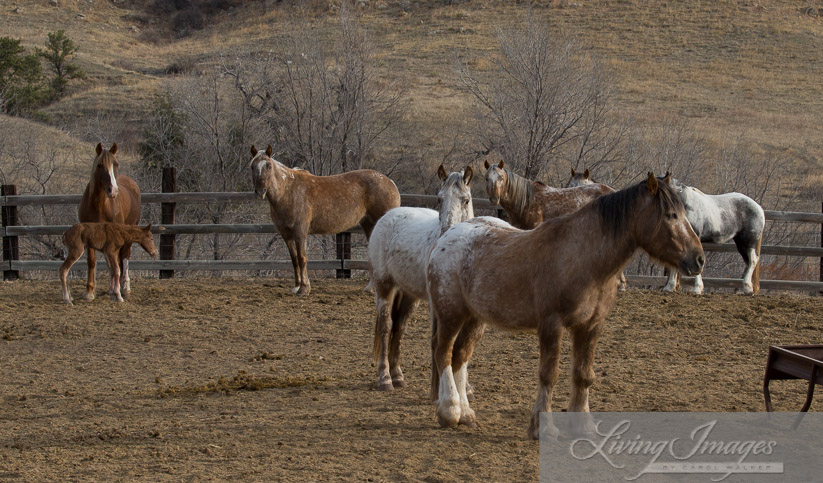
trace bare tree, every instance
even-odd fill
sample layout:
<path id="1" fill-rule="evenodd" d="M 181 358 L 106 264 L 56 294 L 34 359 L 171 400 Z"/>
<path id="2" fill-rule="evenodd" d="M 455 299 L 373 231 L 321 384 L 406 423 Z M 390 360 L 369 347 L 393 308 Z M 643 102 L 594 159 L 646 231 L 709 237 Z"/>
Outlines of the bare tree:
<path id="1" fill-rule="evenodd" d="M 529 17 L 523 26 L 502 29 L 498 32 L 499 52 L 492 60 L 495 67 L 488 81 L 471 70 L 466 62 L 458 62 L 458 73 L 462 83 L 474 97 L 478 109 L 477 136 L 485 152 L 496 152 L 502 155 L 507 163 L 529 179 L 536 179 L 546 174 L 554 185 L 567 173 L 568 164 L 558 170 L 558 160 L 566 158 L 572 166 L 580 164 L 592 165 L 612 157 L 625 130 L 613 124 L 610 118 L 612 107 L 609 83 L 603 68 L 596 60 L 573 41 L 551 34 L 547 25 Z"/>
<path id="2" fill-rule="evenodd" d="M 367 34 L 354 16 L 345 8 L 341 8 L 340 34 L 334 46 L 328 44 L 300 26 L 277 43 L 280 48 L 248 58 L 240 57 L 224 61 L 224 71 L 234 79 L 237 91 L 242 95 L 247 108 L 269 124 L 276 148 L 289 164 L 310 170 L 313 174 L 326 175 L 360 168 L 370 165 L 381 138 L 400 117 L 400 104 L 403 93 L 395 84 L 378 76 L 373 66 L 373 50 Z"/>

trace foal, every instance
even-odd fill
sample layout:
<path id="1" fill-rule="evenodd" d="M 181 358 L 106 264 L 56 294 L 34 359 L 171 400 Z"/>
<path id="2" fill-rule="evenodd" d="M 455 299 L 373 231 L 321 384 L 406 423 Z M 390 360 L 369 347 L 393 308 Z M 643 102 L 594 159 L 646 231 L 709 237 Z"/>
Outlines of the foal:
<path id="1" fill-rule="evenodd" d="M 433 333 L 432 398 L 437 397 L 437 416 L 440 426 L 475 425 L 475 413 L 470 407 L 466 392 L 467 363 L 487 324 L 511 330 L 537 330 L 540 348 L 539 389 L 530 424 L 529 436 L 539 438 L 539 412 L 550 412 L 563 334 L 568 329 L 572 338 L 572 387 L 569 411 L 585 413 L 589 412 L 588 391 L 594 380 L 593 362 L 595 347 L 606 318 L 614 306 L 617 292 L 617 276 L 639 247 L 666 264 L 691 274 L 701 273 L 704 262 L 702 246 L 688 222 L 681 200 L 669 185 L 669 176 L 660 181 L 649 172 L 647 180 L 618 192 L 599 198 L 573 214 L 546 221 L 533 230 L 519 230 L 495 218 L 479 217 L 452 227 L 437 241 L 431 252 L 427 269 L 427 284 Z M 554 436 L 559 432 L 551 423 L 544 431 Z"/>
<path id="2" fill-rule="evenodd" d="M 142 248 L 154 258 L 158 252 L 151 231 L 152 224 L 142 228 L 136 226 L 116 223 L 77 223 L 68 229 L 63 235 L 63 242 L 67 250 L 67 257 L 59 269 L 59 275 L 62 285 L 62 293 L 64 302 L 69 305 L 73 305 L 71 296 L 67 284 L 67 273 L 72 266 L 87 249 L 89 255 L 95 250 L 101 251 L 106 258 L 110 275 L 109 292 L 113 300 L 122 302 L 120 278 L 121 273 L 120 262 L 120 254 L 134 243 L 139 243 Z"/>

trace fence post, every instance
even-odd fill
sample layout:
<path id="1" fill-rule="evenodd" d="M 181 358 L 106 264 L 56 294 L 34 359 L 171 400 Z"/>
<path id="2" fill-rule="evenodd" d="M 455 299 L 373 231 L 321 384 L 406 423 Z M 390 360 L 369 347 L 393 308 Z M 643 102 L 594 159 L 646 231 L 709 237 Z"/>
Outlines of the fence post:
<path id="1" fill-rule="evenodd" d="M 172 234 L 161 234 L 159 250 L 161 260 L 175 260 L 175 247 L 176 235 Z M 162 171 L 162 182 L 161 191 L 164 193 L 172 193 L 176 192 L 176 167 L 164 167 Z M 163 202 L 161 205 L 161 223 L 164 225 L 175 224 L 176 203 L 172 202 Z M 169 279 L 174 277 L 174 270 L 160 270 L 159 275 L 159 279 Z"/>
<path id="2" fill-rule="evenodd" d="M 819 267 L 819 281 L 823 283 L 823 257 L 820 258 Z M 820 231 L 821 237 L 820 243 L 822 249 L 823 247 L 823 223 L 821 223 Z M 821 202 L 821 213 L 823 213 L 823 202 Z M 823 294 L 823 291 L 821 291 L 821 294 Z"/>
<path id="3" fill-rule="evenodd" d="M 3 236 L 3 257 L 4 261 L 9 262 L 15 260 L 19 260 L 19 253 L 18 236 Z M 17 206 L 13 206 L 4 205 L 2 208 L 2 227 L 18 226 L 18 221 Z M 8 269 L 3 271 L 3 279 L 7 281 L 19 280 L 19 271 L 11 269 L 10 263 Z M 17 195 L 17 189 L 16 185 L 2 185 L 0 193 L 3 196 L 10 196 Z"/>
<path id="4" fill-rule="evenodd" d="M 336 248 L 336 255 L 338 260 L 351 260 L 351 233 L 347 232 L 343 232 L 335 234 Z M 351 270 L 342 268 L 343 261 L 341 263 L 341 269 L 336 269 L 336 278 L 351 278 Z"/>

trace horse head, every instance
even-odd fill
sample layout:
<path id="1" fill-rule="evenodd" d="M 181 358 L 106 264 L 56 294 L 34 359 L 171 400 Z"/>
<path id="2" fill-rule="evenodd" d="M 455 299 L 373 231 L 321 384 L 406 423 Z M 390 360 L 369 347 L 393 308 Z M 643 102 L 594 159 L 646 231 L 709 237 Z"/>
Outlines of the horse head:
<path id="1" fill-rule="evenodd" d="M 492 205 L 498 205 L 505 190 L 508 176 L 504 168 L 505 164 L 502 160 L 496 165 L 492 165 L 487 161 L 485 161 L 484 165 L 486 169 L 486 188 L 489 199 Z"/>
<path id="2" fill-rule="evenodd" d="M 154 238 L 151 232 L 152 224 L 151 222 L 145 227 L 141 228 L 141 234 L 140 238 L 138 242 L 143 249 L 154 259 L 157 255 L 158 251 L 154 242 Z"/>
<path id="3" fill-rule="evenodd" d="M 638 185 L 638 190 L 644 201 L 639 204 L 640 212 L 636 218 L 636 236 L 641 247 L 650 255 L 669 266 L 678 268 L 681 272 L 691 276 L 701 274 L 705 261 L 704 253 L 699 239 L 689 223 L 684 206 L 678 194 L 671 184 L 671 174 L 658 178 L 649 171 L 647 180 Z"/>
<path id="4" fill-rule="evenodd" d="M 96 150 L 97 155 L 95 159 L 92 175 L 92 181 L 97 185 L 102 187 L 109 198 L 117 198 L 119 191 L 116 179 L 119 165 L 115 157 L 117 150 L 117 145 L 115 142 L 109 150 L 105 150 L 101 143 L 97 143 Z"/>
<path id="5" fill-rule="evenodd" d="M 594 184 L 590 177 L 589 169 L 584 169 L 586 170 L 582 173 L 577 172 L 573 167 L 571 170 L 571 177 L 568 183 L 567 182 L 567 187 L 576 187 L 588 184 Z"/>
<path id="6" fill-rule="evenodd" d="M 473 169 L 469 165 L 461 172 L 447 173 L 443 165 L 439 165 L 438 176 L 442 182 L 438 195 L 439 213 L 441 234 L 456 224 L 474 217 L 470 184 L 473 178 Z"/>
<path id="7" fill-rule="evenodd" d="M 275 180 L 274 172 L 275 166 L 275 161 L 271 158 L 272 150 L 271 144 L 268 146 L 265 152 L 259 151 L 252 144 L 251 149 L 252 158 L 249 164 L 252 174 L 252 179 L 255 193 L 263 200 L 266 196 L 267 192 L 273 191 Z"/>

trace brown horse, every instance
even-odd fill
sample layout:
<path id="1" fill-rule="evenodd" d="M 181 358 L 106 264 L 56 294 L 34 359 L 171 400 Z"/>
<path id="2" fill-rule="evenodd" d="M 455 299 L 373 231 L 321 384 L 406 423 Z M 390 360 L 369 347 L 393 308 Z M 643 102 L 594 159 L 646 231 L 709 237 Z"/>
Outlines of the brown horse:
<path id="1" fill-rule="evenodd" d="M 466 366 L 487 323 L 510 330 L 537 330 L 540 348 L 539 388 L 528 435 L 539 438 L 539 412 L 551 412 L 552 393 L 556 380 L 562 336 L 567 329 L 572 337 L 572 387 L 569 411 L 589 413 L 588 391 L 594 379 L 593 363 L 595 347 L 605 319 L 615 304 L 617 275 L 639 247 L 653 257 L 688 274 L 700 274 L 705 261 L 700 241 L 687 220 L 682 202 L 669 185 L 669 178 L 658 179 L 650 172 L 648 178 L 639 184 L 599 198 L 575 213 L 544 222 L 533 230 L 519 230 L 496 218 L 480 217 L 454 226 L 441 237 L 432 249 L 427 269 L 427 284 L 433 328 L 432 345 L 435 369 L 432 373 L 432 398 L 437 397 L 437 415 L 440 426 L 475 425 L 475 416 L 466 396 Z M 552 423 L 541 430 L 556 437 L 558 430 Z M 584 414 L 585 428 L 591 429 L 590 419 Z"/>
<path id="2" fill-rule="evenodd" d="M 531 181 L 506 169 L 503 160 L 496 165 L 490 165 L 486 160 L 486 187 L 490 202 L 494 205 L 500 204 L 507 213 L 511 224 L 519 229 L 531 229 L 546 220 L 573 212 L 594 199 L 606 194 L 615 192 L 612 188 L 598 183 L 572 188 L 554 188 L 539 182 Z"/>
<path id="3" fill-rule="evenodd" d="M 113 144 L 110 150 L 104 150 L 102 144 L 98 143 L 90 180 L 85 190 L 78 208 L 78 217 L 80 222 L 109 222 L 136 225 L 140 218 L 141 193 L 135 181 L 130 177 L 118 174 L 119 164 L 116 159 L 117 143 Z M 118 257 L 121 262 L 120 281 L 125 293 L 130 292 L 130 280 L 128 272 L 128 260 L 130 256 L 131 244 L 125 244 Z M 88 274 L 87 288 L 84 297 L 87 301 L 94 299 L 96 258 L 93 249 L 87 254 Z"/>
<path id="4" fill-rule="evenodd" d="M 131 225 L 116 223 L 77 223 L 68 229 L 63 236 L 63 242 L 67 250 L 67 257 L 59 269 L 59 276 L 62 286 L 63 299 L 68 305 L 72 305 L 72 299 L 67 284 L 67 272 L 86 250 L 89 257 L 96 250 L 101 251 L 106 258 L 110 275 L 109 292 L 113 300 L 119 302 L 123 301 L 120 289 L 120 255 L 125 247 L 130 247 L 134 243 L 139 243 L 148 254 L 155 258 L 157 251 L 151 231 L 151 223 L 143 228 Z"/>
<path id="5" fill-rule="evenodd" d="M 368 240 L 377 221 L 385 212 L 400 205 L 400 196 L 394 181 L 374 170 L 358 170 L 331 176 L 316 176 L 302 169 L 292 169 L 271 158 L 272 150 L 270 145 L 264 153 L 251 146 L 252 157 L 250 164 L 255 192 L 259 197 L 268 199 L 272 219 L 282 237 L 286 242 L 294 268 L 296 285 L 292 291 L 299 295 L 309 294 L 310 286 L 306 266 L 307 262 L 306 249 L 308 234 L 334 234 L 348 229 L 359 223 L 364 230 Z"/>

